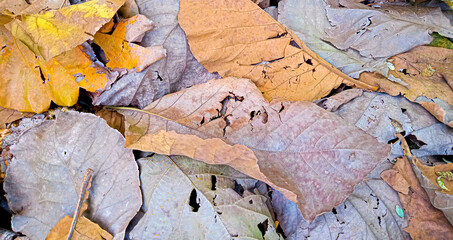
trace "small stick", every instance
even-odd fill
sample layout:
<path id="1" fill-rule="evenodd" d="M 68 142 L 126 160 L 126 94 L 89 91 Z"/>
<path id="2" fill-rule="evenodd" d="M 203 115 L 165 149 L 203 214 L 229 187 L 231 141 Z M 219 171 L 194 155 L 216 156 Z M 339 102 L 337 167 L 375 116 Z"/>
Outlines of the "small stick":
<path id="1" fill-rule="evenodd" d="M 60 9 L 66 4 L 67 0 L 64 0 L 61 5 L 60 8 Z"/>
<path id="2" fill-rule="evenodd" d="M 85 173 L 83 179 L 80 190 L 80 192 L 78 200 L 76 209 L 74 213 L 72 222 L 70 230 L 68 235 L 67 240 L 70 240 L 75 229 L 76 223 L 79 217 L 82 203 L 83 202 L 85 197 L 85 193 L 89 184 L 91 181 L 92 175 L 94 171 L 92 169 L 88 168 Z"/>

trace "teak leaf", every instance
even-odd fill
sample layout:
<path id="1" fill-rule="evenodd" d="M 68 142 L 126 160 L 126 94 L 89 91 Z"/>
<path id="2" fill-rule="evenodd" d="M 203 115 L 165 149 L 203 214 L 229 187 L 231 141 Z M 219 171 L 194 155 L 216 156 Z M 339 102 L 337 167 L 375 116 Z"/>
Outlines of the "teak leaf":
<path id="1" fill-rule="evenodd" d="M 242 196 L 233 190 L 235 186 L 235 177 L 244 176 L 227 166 L 210 166 L 186 157 L 173 157 L 175 161 L 164 155 L 154 155 L 154 157 L 138 159 L 138 163 L 141 171 L 140 176 L 144 198 L 144 203 L 141 209 L 143 213 L 129 235 L 131 239 L 208 239 L 225 240 L 234 238 L 243 239 L 280 239 L 275 229 L 270 212 L 266 205 L 264 196 L 245 192 Z M 264 223 L 268 225 L 260 231 L 259 225 Z M 212 178 L 216 178 L 214 184 Z"/>
<path id="2" fill-rule="evenodd" d="M 386 157 L 390 149 L 386 144 L 382 144 L 361 130 L 348 124 L 339 117 L 309 102 L 282 103 L 278 102 L 269 103 L 263 98 L 261 93 L 249 79 L 227 78 L 207 82 L 173 94 L 167 95 L 151 104 L 143 110 L 119 110 L 126 118 L 126 143 L 129 148 L 169 155 L 185 155 L 212 164 L 226 164 L 257 179 L 267 182 L 281 191 L 290 199 L 299 202 L 299 208 L 306 219 L 312 220 L 318 215 L 341 203 L 359 182 L 381 161 Z"/>
<path id="3" fill-rule="evenodd" d="M 56 120 L 48 120 L 24 133 L 16 144 L 10 147 L 14 157 L 7 169 L 4 187 L 9 206 L 14 214 L 11 225 L 14 231 L 23 233 L 32 239 L 44 239 L 53 226 L 64 216 L 73 214 L 78 200 L 78 193 L 85 171 L 89 168 L 94 170 L 93 179 L 90 190 L 89 205 L 86 213 L 88 218 L 110 233 L 116 238 L 122 239 L 127 226 L 139 209 L 142 201 L 139 185 L 139 172 L 132 151 L 124 148 L 124 137 L 117 131 L 111 128 L 100 118 L 91 114 L 68 111 L 56 113 Z"/>
<path id="4" fill-rule="evenodd" d="M 64 52 L 72 49 L 86 41 L 93 38 L 93 36 L 99 28 L 110 20 L 125 1 L 126 0 L 94 0 L 62 8 L 61 9 L 48 11 L 42 14 L 38 14 L 22 15 L 18 18 L 14 18 L 7 26 L 11 31 L 13 36 L 21 41 L 37 55 L 42 57 L 47 60 Z"/>
<path id="5" fill-rule="evenodd" d="M 258 87 L 267 99 L 282 98 L 288 100 L 316 100 L 328 94 L 333 89 L 344 83 L 365 88 L 371 87 L 349 77 L 322 59 L 305 45 L 299 38 L 255 4 L 248 0 L 240 0 L 231 2 L 225 1 L 195 0 L 180 0 L 179 22 L 187 37 L 190 48 L 196 59 L 211 72 L 217 72 L 223 77 L 241 77 L 251 79 Z"/>

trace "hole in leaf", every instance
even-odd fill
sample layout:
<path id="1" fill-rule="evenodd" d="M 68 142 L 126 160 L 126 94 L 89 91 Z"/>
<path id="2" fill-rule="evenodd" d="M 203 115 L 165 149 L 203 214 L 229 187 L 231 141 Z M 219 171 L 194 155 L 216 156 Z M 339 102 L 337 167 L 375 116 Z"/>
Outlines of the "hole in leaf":
<path id="1" fill-rule="evenodd" d="M 332 211 L 333 214 L 337 214 L 336 208 L 333 208 Z"/>
<path id="2" fill-rule="evenodd" d="M 390 140 L 386 143 L 388 144 L 392 144 L 396 143 L 399 139 L 397 138 L 395 138 Z"/>
<path id="3" fill-rule="evenodd" d="M 251 200 L 250 199 L 249 204 L 253 204 L 253 200 Z"/>
<path id="4" fill-rule="evenodd" d="M 290 43 L 290 45 L 299 49 L 301 49 L 301 48 L 295 41 L 291 40 Z"/>
<path id="5" fill-rule="evenodd" d="M 407 110 L 408 109 L 402 108 L 401 109 L 402 113 L 405 113 Z"/>
<path id="6" fill-rule="evenodd" d="M 215 175 L 211 175 L 211 181 L 212 183 L 211 190 L 216 190 L 217 177 Z"/>
<path id="7" fill-rule="evenodd" d="M 268 227 L 268 219 L 265 220 L 261 223 L 258 224 L 258 228 L 261 232 L 262 236 L 264 237 L 267 231 Z"/>
<path id="8" fill-rule="evenodd" d="M 255 115 L 255 111 L 252 111 L 250 114 L 250 120 L 254 120 L 253 119 Z"/>
<path id="9" fill-rule="evenodd" d="M 310 65 L 314 65 L 313 64 L 311 59 L 308 59 L 304 61 L 306 62 L 306 63 Z"/>
<path id="10" fill-rule="evenodd" d="M 241 196 L 242 196 L 245 190 L 244 189 L 241 185 L 236 182 L 238 181 L 235 181 L 235 185 L 234 190 L 236 192 Z"/>
<path id="11" fill-rule="evenodd" d="M 205 121 L 204 115 L 201 121 L 200 120 L 200 125 L 202 125 L 206 122 Z"/>
<path id="12" fill-rule="evenodd" d="M 195 189 L 193 189 L 190 195 L 189 204 L 192 208 L 193 213 L 194 212 L 198 212 L 199 207 L 200 209 L 199 199 L 197 199 L 197 193 Z"/>

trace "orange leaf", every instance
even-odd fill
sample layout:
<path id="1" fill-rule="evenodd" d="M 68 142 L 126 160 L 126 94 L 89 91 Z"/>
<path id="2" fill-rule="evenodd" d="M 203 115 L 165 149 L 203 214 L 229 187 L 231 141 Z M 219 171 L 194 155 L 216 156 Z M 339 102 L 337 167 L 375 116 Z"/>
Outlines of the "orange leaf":
<path id="1" fill-rule="evenodd" d="M 330 93 L 332 89 L 336 88 L 342 83 L 367 88 L 371 86 L 359 82 L 347 76 L 322 59 L 301 42 L 298 37 L 270 16 L 250 0 L 224 1 L 197 0 L 180 0 L 179 22 L 186 34 L 191 51 L 198 61 L 205 66 L 209 72 L 218 72 L 222 77 L 231 76 L 251 79 L 263 93 L 266 99 L 283 98 L 289 100 L 316 100 Z"/>
<path id="2" fill-rule="evenodd" d="M 99 45 L 103 50 L 108 61 L 106 66 L 112 69 L 116 68 L 120 69 L 123 68 L 130 69 L 135 68 L 138 73 L 148 66 L 166 56 L 166 50 L 161 46 L 143 47 L 126 41 L 126 39 L 131 40 L 140 39 L 140 35 L 143 35 L 147 31 L 152 29 L 155 25 L 150 24 L 148 19 L 142 15 L 138 15 L 129 19 L 120 21 L 117 26 L 112 35 L 97 32 L 94 38 L 95 43 Z M 147 20 L 143 20 L 144 17 Z M 137 31 L 137 25 L 139 29 Z"/>
<path id="3" fill-rule="evenodd" d="M 112 235 L 103 229 L 97 224 L 93 222 L 84 216 L 78 218 L 75 229 L 71 238 L 77 240 L 77 239 L 84 240 L 109 240 L 114 239 Z M 46 238 L 46 240 L 58 240 L 67 238 L 72 221 L 72 217 L 68 216 L 65 216 L 52 228 Z"/>

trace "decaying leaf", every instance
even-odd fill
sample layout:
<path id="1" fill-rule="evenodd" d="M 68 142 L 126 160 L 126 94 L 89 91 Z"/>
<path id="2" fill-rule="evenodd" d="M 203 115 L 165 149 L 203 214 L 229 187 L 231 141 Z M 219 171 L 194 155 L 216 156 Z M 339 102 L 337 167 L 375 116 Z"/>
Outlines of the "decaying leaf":
<path id="1" fill-rule="evenodd" d="M 375 73 L 361 73 L 360 80 L 374 86 L 378 87 L 380 92 L 385 92 L 393 96 L 401 94 L 410 100 L 419 103 L 440 121 L 452 127 L 453 125 L 453 73 L 450 68 L 453 64 L 453 50 L 442 48 L 420 46 L 408 52 L 392 57 L 389 61 L 395 66 L 395 70 L 389 70 L 389 76 L 393 76 L 393 81 Z"/>
<path id="2" fill-rule="evenodd" d="M 358 78 L 360 73 L 364 71 L 375 71 L 387 76 L 388 69 L 384 59 L 380 58 L 371 58 L 362 56 L 354 51 L 341 51 L 331 44 L 322 39 L 328 37 L 327 31 L 332 27 L 326 14 L 326 10 L 330 5 L 324 0 L 283 0 L 279 2 L 278 12 L 279 10 L 278 21 L 294 31 L 297 36 L 312 50 L 325 60 L 351 77 Z"/>
<path id="3" fill-rule="evenodd" d="M 398 195 L 382 180 L 369 180 L 364 183 L 357 185 L 353 194 L 344 202 L 334 208 L 331 212 L 325 213 L 320 217 L 316 218 L 314 222 L 310 223 L 303 219 L 298 210 L 296 205 L 283 197 L 279 192 L 273 192 L 273 207 L 277 214 L 277 218 L 288 240 L 309 239 L 330 239 L 331 236 L 336 236 L 336 239 L 385 239 L 389 240 L 402 239 L 410 239 L 407 233 L 402 230 L 407 225 L 406 221 L 398 216 L 394 209 L 399 203 Z"/>
<path id="4" fill-rule="evenodd" d="M 317 104 L 328 111 L 332 112 L 336 111 L 343 105 L 358 97 L 359 97 L 363 94 L 363 90 L 359 89 L 350 89 L 343 91 L 328 98 L 321 99 L 320 101 L 317 101 Z"/>
<path id="5" fill-rule="evenodd" d="M 151 1 L 139 0 L 137 2 L 141 13 L 149 18 L 155 25 L 155 30 L 146 33 L 144 38 L 140 45 L 145 47 L 156 46 L 163 46 L 167 51 L 167 56 L 161 60 L 149 66 L 145 73 L 138 73 L 133 70 L 121 78 L 113 84 L 111 89 L 103 93 L 97 98 L 93 98 L 93 104 L 98 105 L 135 106 L 141 108 L 145 107 L 155 100 L 171 92 L 178 91 L 214 78 L 220 78 L 218 74 L 211 74 L 195 59 L 189 49 L 185 35 L 179 25 L 177 18 L 179 10 L 179 0 L 155 0 Z"/>
<path id="6" fill-rule="evenodd" d="M 326 8 L 327 16 L 332 27 L 328 31 L 330 37 L 323 39 L 330 42 L 338 48 L 342 50 L 351 49 L 359 52 L 362 56 L 374 58 L 389 57 L 405 52 L 417 46 L 428 44 L 433 40 L 429 33 L 436 32 L 448 37 L 453 37 L 453 29 L 448 18 L 442 12 L 440 8 L 401 6 L 390 6 L 382 5 L 378 7 L 367 6 L 356 1 L 344 0 L 339 0 L 342 7 Z"/>
<path id="7" fill-rule="evenodd" d="M 13 15 L 30 14 L 34 14 L 43 13 L 46 11 L 53 9 L 57 9 L 61 8 L 65 0 L 2 0 L 0 3 L 0 14 L 7 12 Z"/>
<path id="8" fill-rule="evenodd" d="M 111 69 L 119 69 L 123 68 L 130 69 L 134 68 L 138 72 L 143 71 L 144 68 L 166 56 L 166 50 L 161 46 L 154 46 L 145 48 L 131 42 L 134 41 L 141 41 L 142 36 L 146 31 L 150 30 L 154 27 L 144 15 L 137 15 L 128 19 L 120 21 L 112 34 L 112 35 L 97 32 L 94 38 L 94 42 L 100 46 L 104 52 L 108 63 L 105 65 Z"/>
<path id="9" fill-rule="evenodd" d="M 429 197 L 418 181 L 418 180 L 412 168 L 407 156 L 403 156 L 403 158 L 398 159 L 393 169 L 385 171 L 381 174 L 382 179 L 387 182 L 391 187 L 402 184 L 397 180 L 404 179 L 410 188 L 410 191 L 404 192 L 399 191 L 394 187 L 398 192 L 404 211 L 410 216 L 409 225 L 404 230 L 410 234 L 413 239 L 449 239 L 453 238 L 453 227 L 447 220 L 442 212 L 432 206 Z"/>
<path id="10" fill-rule="evenodd" d="M 413 169 L 421 185 L 427 193 L 430 199 L 432 205 L 436 208 L 442 211 L 450 223 L 453 224 L 453 206 L 452 204 L 453 200 L 453 196 L 450 194 L 446 194 L 440 191 L 439 185 L 436 183 L 432 183 L 430 179 L 422 173 L 422 172 L 417 166 L 421 164 L 418 158 L 417 161 Z M 428 166 L 423 165 L 426 167 Z"/>
<path id="11" fill-rule="evenodd" d="M 143 215 L 129 234 L 131 239 L 228 239 L 236 238 L 241 239 L 280 239 L 275 230 L 271 215 L 265 203 L 265 197 L 248 192 L 244 192 L 242 196 L 233 190 L 235 183 L 235 177 L 244 178 L 245 176 L 226 166 L 209 166 L 199 163 L 191 163 L 195 160 L 184 157 L 178 157 L 175 165 L 167 156 L 155 155 L 151 158 L 145 158 L 139 159 L 141 185 L 144 197 L 144 203 L 142 207 Z M 260 225 L 265 226 L 260 231 Z M 178 165 L 184 165 L 180 169 Z"/>
<path id="12" fill-rule="evenodd" d="M 10 109 L 8 109 L 0 107 L 0 129 L 4 129 L 6 128 L 6 124 L 15 121 L 24 117 L 30 117 L 34 114 L 30 113 L 22 113 L 18 111 Z"/>
<path id="13" fill-rule="evenodd" d="M 453 182 L 451 177 L 447 177 L 452 174 L 453 174 L 452 169 L 453 171 L 453 163 L 436 165 L 434 166 L 427 166 L 422 163 L 421 163 L 419 159 L 413 159 L 414 163 L 417 167 L 422 173 L 433 185 L 437 184 L 438 180 L 437 181 L 438 177 L 443 178 L 443 184 L 444 182 L 446 188 L 449 189 L 453 189 Z M 453 195 L 453 192 L 445 190 L 446 189 L 439 189 L 442 187 L 439 187 L 438 190 L 445 194 L 448 194 Z"/>
<path id="14" fill-rule="evenodd" d="M 316 100 L 328 94 L 333 89 L 344 83 L 368 89 L 368 84 L 363 84 L 349 77 L 322 59 L 308 48 L 300 39 L 251 1 L 247 0 L 242 0 L 231 2 L 202 0 L 180 0 L 179 22 L 187 37 L 190 48 L 196 59 L 211 72 L 217 72 L 223 77 L 241 77 L 251 79 L 258 87 L 267 99 L 282 98 L 288 100 Z"/>
<path id="15" fill-rule="evenodd" d="M 117 130 L 124 136 L 125 130 L 124 116 L 115 111 L 108 109 L 104 108 L 100 110 L 95 112 L 95 116 L 96 115 L 105 120 L 108 125 L 112 128 L 116 129 Z"/>
<path id="16" fill-rule="evenodd" d="M 386 144 L 381 144 L 374 138 L 353 126 L 349 125 L 339 117 L 324 110 L 309 102 L 282 103 L 278 102 L 268 103 L 253 83 L 246 79 L 226 78 L 207 82 L 173 94 L 167 95 L 151 104 L 143 110 L 120 110 L 126 117 L 126 141 L 129 148 L 169 155 L 184 155 L 213 164 L 227 164 L 252 177 L 267 182 L 281 191 L 291 200 L 297 200 L 302 213 L 307 219 L 312 220 L 319 214 L 330 210 L 336 205 L 342 202 L 346 197 L 370 170 L 387 156 L 389 148 Z"/>
<path id="17" fill-rule="evenodd" d="M 366 92 L 361 96 L 356 98 L 350 102 L 343 105 L 335 112 L 347 121 L 375 137 L 381 142 L 392 144 L 392 153 L 389 159 L 392 159 L 403 156 L 403 151 L 399 143 L 399 140 L 395 137 L 395 133 L 399 133 L 416 141 L 423 145 L 418 149 L 413 151 L 416 156 L 444 155 L 448 155 L 450 151 L 449 148 L 453 147 L 453 138 L 450 136 L 451 130 L 443 124 L 439 123 L 431 114 L 418 104 L 409 101 L 405 98 L 400 96 L 391 96 L 387 94 L 379 93 L 370 93 Z"/>
<path id="18" fill-rule="evenodd" d="M 76 227 L 71 239 L 96 240 L 109 240 L 113 239 L 113 236 L 98 225 L 85 217 L 86 216 L 81 216 L 77 222 Z M 68 235 L 70 227 L 71 227 L 72 217 L 68 216 L 64 216 L 50 231 L 45 240 L 57 240 L 66 239 Z"/>
<path id="19" fill-rule="evenodd" d="M 124 137 L 117 131 L 112 129 L 100 118 L 90 114 L 67 111 L 56 113 L 56 120 L 49 120 L 29 130 L 22 135 L 17 143 L 10 148 L 14 157 L 7 169 L 4 187 L 9 207 L 15 214 L 12 220 L 12 229 L 22 233 L 33 239 L 44 239 L 53 226 L 65 215 L 72 215 L 77 205 L 79 186 L 87 167 L 94 170 L 87 217 L 118 239 L 122 239 L 127 225 L 140 208 L 141 200 L 138 177 L 138 169 L 132 151 L 124 148 Z"/>
<path id="20" fill-rule="evenodd" d="M 82 45 L 75 48 L 47 61 L 44 61 L 35 55 L 20 41 L 14 38 L 5 28 L 0 26 L 0 42 L 3 47 L 1 52 L 0 69 L 3 73 L 0 79 L 0 106 L 26 112 L 42 112 L 48 109 L 51 101 L 62 106 L 72 106 L 77 102 L 80 86 L 90 91 L 95 91 L 96 89 L 103 88 L 108 79 L 117 76 L 111 76 L 108 70 L 92 62 L 88 55 L 84 51 Z"/>
<path id="21" fill-rule="evenodd" d="M 23 14 L 19 18 L 15 18 L 7 25 L 13 36 L 21 41 L 37 55 L 47 60 L 62 53 L 73 49 L 87 40 L 92 39 L 97 30 L 111 19 L 119 8 L 126 0 L 93 0 L 90 1 L 66 7 L 56 10 L 51 10 L 41 14 Z"/>

